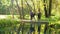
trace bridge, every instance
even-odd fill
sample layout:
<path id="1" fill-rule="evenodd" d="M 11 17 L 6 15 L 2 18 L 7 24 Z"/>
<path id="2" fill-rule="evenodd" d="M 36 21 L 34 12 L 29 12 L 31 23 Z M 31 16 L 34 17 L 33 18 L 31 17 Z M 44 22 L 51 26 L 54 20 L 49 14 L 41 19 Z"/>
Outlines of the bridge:
<path id="1" fill-rule="evenodd" d="M 20 22 L 28 23 L 32 23 L 30 22 L 35 23 L 46 24 L 50 24 L 48 22 L 50 21 L 47 21 L 43 20 L 45 21 L 39 20 L 41 21 L 31 20 L 20 20 Z"/>
<path id="2" fill-rule="evenodd" d="M 49 21 L 45 21 L 41 20 L 40 21 L 32 20 L 20 20 L 21 24 L 20 26 L 22 26 L 20 27 L 19 27 L 18 31 L 20 30 L 20 28 L 23 28 L 22 29 L 22 34 L 25 34 L 23 32 L 24 24 L 27 23 L 31 23 L 30 27 L 31 26 L 32 29 L 32 26 L 34 23 L 34 28 L 33 29 L 35 29 L 35 24 L 37 24 L 38 22 L 39 26 L 38 26 L 41 30 L 41 24 L 45 24 L 44 34 L 46 34 L 46 31 L 48 28 Z M 29 32 L 31 33 L 27 33 L 29 34 L 33 34 L 30 32 L 31 31 L 31 29 L 30 30 Z M 40 34 L 40 30 L 39 33 L 37 34 Z M 18 32 L 17 33 L 18 34 L 20 33 Z M 35 34 L 35 33 L 36 32 L 32 33 Z"/>

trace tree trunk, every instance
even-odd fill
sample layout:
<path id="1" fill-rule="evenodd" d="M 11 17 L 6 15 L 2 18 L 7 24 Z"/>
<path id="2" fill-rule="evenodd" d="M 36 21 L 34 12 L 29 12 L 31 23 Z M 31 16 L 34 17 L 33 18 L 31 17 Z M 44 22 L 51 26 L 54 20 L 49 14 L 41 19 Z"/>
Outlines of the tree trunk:
<path id="1" fill-rule="evenodd" d="M 34 14 L 36 12 L 35 9 L 35 5 L 33 0 L 31 0 L 33 4 L 34 8 Z"/>
<path id="2" fill-rule="evenodd" d="M 14 16 L 13 5 L 14 0 L 11 0 L 11 4 L 12 2 L 11 6 L 11 10 L 12 18 L 14 18 Z"/>
<path id="3" fill-rule="evenodd" d="M 49 0 L 49 18 L 51 16 L 51 12 L 52 6 L 52 0 Z"/>
<path id="4" fill-rule="evenodd" d="M 32 7 L 28 4 L 27 0 L 26 2 L 29 8 L 27 9 L 32 10 Z"/>
<path id="5" fill-rule="evenodd" d="M 22 3 L 22 11 L 19 10 L 21 10 L 18 4 L 18 2 L 19 1 L 15 0 L 17 5 L 20 17 L 20 19 L 24 19 L 24 17 L 23 12 L 24 14 L 23 9 L 23 0 Z M 20 29 L 24 26 L 22 24 L 24 23 L 20 22 L 21 24 L 18 29 L 17 32 L 17 34 L 21 33 L 20 32 Z M 22 27 L 21 28 L 21 26 L 22 26 Z"/>
<path id="6" fill-rule="evenodd" d="M 19 1 L 15 0 L 17 5 L 18 10 L 20 17 L 21 20 L 22 18 L 22 12 L 19 10 L 21 10 L 18 4 L 18 2 Z"/>
<path id="7" fill-rule="evenodd" d="M 24 15 L 23 4 L 23 0 L 21 0 L 22 6 L 22 15 L 23 17 L 22 18 L 24 19 Z"/>
<path id="8" fill-rule="evenodd" d="M 44 5 L 45 17 L 48 18 L 48 12 L 46 6 L 45 2 L 46 4 L 45 0 L 44 1 Z"/>

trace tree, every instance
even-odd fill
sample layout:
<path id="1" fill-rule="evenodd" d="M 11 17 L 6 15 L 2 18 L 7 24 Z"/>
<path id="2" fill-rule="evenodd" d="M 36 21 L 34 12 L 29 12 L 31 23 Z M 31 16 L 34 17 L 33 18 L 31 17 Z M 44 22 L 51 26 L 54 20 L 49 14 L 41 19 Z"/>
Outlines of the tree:
<path id="1" fill-rule="evenodd" d="M 18 0 L 15 0 L 18 8 L 19 16 L 20 14 L 20 19 L 24 19 L 24 16 L 23 12 L 24 14 L 23 9 L 23 1 L 21 0 L 22 2 L 22 10 L 21 12 L 21 8 L 18 3 Z M 23 26 L 23 23 L 21 21 L 21 27 L 19 26 L 17 33 L 18 34 L 19 34 L 20 30 Z M 23 32 L 22 31 L 22 33 L 23 33 Z"/>
<path id="2" fill-rule="evenodd" d="M 13 5 L 14 0 L 11 0 L 11 10 L 12 18 L 14 18 L 14 16 Z"/>
<path id="3" fill-rule="evenodd" d="M 21 0 L 22 6 L 22 14 L 24 20 L 24 15 L 23 4 L 23 0 Z"/>
<path id="4" fill-rule="evenodd" d="M 28 7 L 29 11 L 33 9 L 32 8 L 28 3 L 26 0 L 25 1 Z"/>
<path id="5" fill-rule="evenodd" d="M 52 0 L 49 0 L 49 18 L 51 16 L 51 12 L 52 6 Z"/>
<path id="6" fill-rule="evenodd" d="M 44 0 L 44 5 L 45 17 L 48 18 L 48 14 L 46 6 L 46 1 Z"/>
<path id="7" fill-rule="evenodd" d="M 22 14 L 21 10 L 20 12 L 21 8 L 18 3 L 18 0 L 14 0 L 16 1 L 16 3 L 18 10 L 20 17 L 21 20 L 22 18 Z"/>
<path id="8" fill-rule="evenodd" d="M 34 10 L 34 14 L 36 12 L 35 9 L 35 4 L 33 0 L 31 0 L 33 4 Z"/>

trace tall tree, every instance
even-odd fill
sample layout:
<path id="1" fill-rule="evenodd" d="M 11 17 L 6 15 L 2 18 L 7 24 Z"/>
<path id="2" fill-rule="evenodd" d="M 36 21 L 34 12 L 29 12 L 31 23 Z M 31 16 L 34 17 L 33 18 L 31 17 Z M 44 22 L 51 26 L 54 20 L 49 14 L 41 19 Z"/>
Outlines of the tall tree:
<path id="1" fill-rule="evenodd" d="M 31 0 L 33 4 L 34 8 L 34 14 L 36 12 L 35 9 L 35 4 L 33 0 Z"/>
<path id="2" fill-rule="evenodd" d="M 49 0 L 49 18 L 51 16 L 51 12 L 52 6 L 52 0 Z"/>
<path id="3" fill-rule="evenodd" d="M 23 18 L 24 20 L 24 15 L 23 4 L 23 0 L 21 0 L 22 6 L 22 12 Z"/>
<path id="4" fill-rule="evenodd" d="M 14 18 L 14 16 L 13 5 L 14 0 L 11 0 L 11 10 L 12 18 Z"/>
<path id="5" fill-rule="evenodd" d="M 16 3 L 18 10 L 20 17 L 21 20 L 22 18 L 22 14 L 21 10 L 20 12 L 21 8 L 18 3 L 18 0 L 14 0 L 16 1 Z"/>
<path id="6" fill-rule="evenodd" d="M 32 10 L 32 8 L 27 1 L 28 0 L 25 0 L 25 1 L 27 5 L 29 10 Z"/>
<path id="7" fill-rule="evenodd" d="M 45 17 L 48 18 L 48 12 L 46 6 L 46 0 L 44 0 L 44 5 Z"/>
<path id="8" fill-rule="evenodd" d="M 18 8 L 18 11 L 20 16 L 20 19 L 23 19 L 24 17 L 23 17 L 23 3 L 22 3 L 22 11 L 21 11 L 21 7 L 19 6 L 19 4 L 18 4 L 18 0 L 15 0 Z M 20 33 L 20 29 L 23 27 L 23 23 L 21 22 L 21 25 L 19 26 L 18 30 L 17 30 L 17 34 L 19 34 Z M 22 2 L 24 2 L 22 1 Z M 24 34 L 22 33 L 22 34 Z M 21 26 L 21 27 L 20 26 Z"/>

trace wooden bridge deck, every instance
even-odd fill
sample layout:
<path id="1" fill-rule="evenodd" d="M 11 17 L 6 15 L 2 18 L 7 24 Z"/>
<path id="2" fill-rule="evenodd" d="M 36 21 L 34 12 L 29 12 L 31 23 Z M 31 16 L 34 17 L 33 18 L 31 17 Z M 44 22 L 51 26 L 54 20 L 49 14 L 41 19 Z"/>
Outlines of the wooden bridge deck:
<path id="1" fill-rule="evenodd" d="M 32 23 L 30 22 L 35 23 L 45 24 L 49 24 L 49 21 L 44 21 L 40 20 L 42 21 L 30 20 L 20 20 L 20 22 L 28 23 Z"/>

